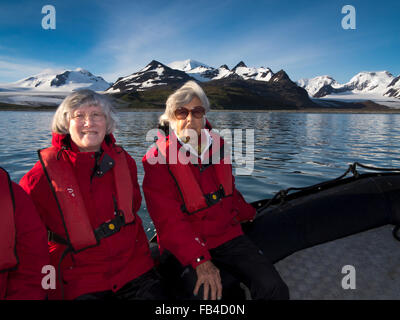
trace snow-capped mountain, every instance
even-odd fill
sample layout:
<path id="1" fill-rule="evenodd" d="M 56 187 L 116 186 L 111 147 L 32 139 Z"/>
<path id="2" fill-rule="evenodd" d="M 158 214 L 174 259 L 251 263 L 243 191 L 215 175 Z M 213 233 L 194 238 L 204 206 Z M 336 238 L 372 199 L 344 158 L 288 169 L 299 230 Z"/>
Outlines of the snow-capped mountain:
<path id="1" fill-rule="evenodd" d="M 86 70 L 81 68 L 78 68 L 74 70 L 57 70 L 47 69 L 36 75 L 18 81 L 10 84 L 10 87 L 45 91 L 59 91 L 68 92 L 80 89 L 90 89 L 96 91 L 103 91 L 110 87 L 109 83 L 105 81 L 102 77 L 96 76 Z"/>
<path id="2" fill-rule="evenodd" d="M 271 69 L 262 67 L 258 68 L 250 68 L 245 65 L 243 61 L 239 62 L 231 71 L 227 65 L 223 65 L 218 68 L 211 67 L 201 62 L 190 59 L 173 62 L 167 65 L 155 60 L 152 61 L 142 69 L 128 76 L 119 78 L 106 92 L 110 94 L 120 93 L 130 91 L 145 91 L 151 88 L 164 85 L 178 85 L 190 80 L 195 80 L 203 82 L 208 82 L 214 80 L 255 80 L 267 82 L 271 80 L 275 75 Z M 279 77 L 274 80 L 279 81 Z"/>
<path id="3" fill-rule="evenodd" d="M 170 84 L 181 83 L 193 79 L 183 71 L 179 70 L 173 69 L 153 59 L 149 64 L 139 71 L 132 74 L 128 76 L 119 78 L 106 92 L 109 93 L 118 93 L 128 91 L 144 91 L 153 87 L 158 86 Z"/>
<path id="4" fill-rule="evenodd" d="M 66 96 L 73 91 L 80 89 L 90 89 L 96 91 L 103 91 L 110 87 L 110 84 L 101 77 L 94 75 L 88 71 L 81 68 L 73 70 L 63 70 L 47 69 L 36 75 L 11 83 L 4 83 L 0 84 L 0 102 L 10 104 L 30 106 L 58 106 Z"/>
<path id="5" fill-rule="evenodd" d="M 215 77 L 219 73 L 216 69 L 205 64 L 192 59 L 188 59 L 183 61 L 176 61 L 168 64 L 169 67 L 173 69 L 183 71 L 187 73 L 188 75 L 201 82 L 208 81 Z"/>
<path id="6" fill-rule="evenodd" d="M 206 64 L 190 59 L 180 61 L 175 61 L 168 64 L 168 67 L 185 72 L 190 76 L 199 81 L 203 82 L 212 80 L 216 78 L 219 79 L 228 75 L 232 73 L 226 65 L 224 65 L 217 69 L 209 66 Z"/>
<path id="7" fill-rule="evenodd" d="M 333 87 L 334 88 L 339 88 L 341 85 L 337 82 L 331 77 L 326 75 L 322 76 L 320 76 L 310 79 L 300 79 L 297 83 L 299 86 L 307 90 L 307 91 L 311 96 L 315 96 L 315 95 L 321 88 L 326 86 L 328 85 Z"/>
<path id="8" fill-rule="evenodd" d="M 250 80 L 269 81 L 274 74 L 271 69 L 262 67 L 258 68 L 251 68 L 247 67 L 243 61 L 240 61 L 231 71 L 226 64 L 223 65 L 218 68 L 214 68 L 209 66 L 205 64 L 194 60 L 189 59 L 182 61 L 176 61 L 169 64 L 168 65 L 170 68 L 183 71 L 192 77 L 199 81 L 203 82 L 212 80 L 223 79 L 239 79 Z"/>
<path id="9" fill-rule="evenodd" d="M 199 70 L 212 68 L 205 64 L 192 59 L 189 59 L 181 61 L 176 61 L 168 64 L 166 65 L 172 69 L 174 69 L 182 71 L 187 72 L 194 69 L 199 68 Z"/>
<path id="10" fill-rule="evenodd" d="M 169 94 L 187 81 L 192 80 L 202 81 L 205 91 L 212 90 L 211 100 L 216 108 L 248 106 L 275 108 L 293 108 L 314 107 L 315 105 L 309 98 L 307 91 L 293 83 L 283 69 L 275 74 L 268 68 L 249 68 L 241 61 L 231 71 L 227 65 L 223 65 L 218 68 L 214 68 L 200 62 L 188 59 L 183 61 L 175 61 L 167 66 L 158 61 L 153 60 L 142 69 L 128 76 L 120 78 L 105 93 L 111 94 L 118 99 L 121 95 L 125 95 L 124 102 L 132 106 L 158 108 L 163 107 Z"/>
<path id="11" fill-rule="evenodd" d="M 400 76 L 395 77 L 392 81 L 388 86 L 388 90 L 385 94 L 385 96 L 391 97 L 400 98 Z"/>
<path id="12" fill-rule="evenodd" d="M 338 83 L 331 76 L 321 76 L 311 79 L 300 79 L 297 84 L 307 90 L 310 96 L 318 98 L 325 97 L 329 95 L 340 94 L 353 94 L 359 96 L 365 95 L 372 96 L 400 97 L 400 77 L 395 78 L 389 71 L 378 71 L 376 72 L 361 72 L 352 77 L 349 82 L 342 84 Z"/>
<path id="13" fill-rule="evenodd" d="M 354 76 L 345 86 L 350 90 L 361 92 L 369 92 L 380 93 L 384 94 L 387 92 L 387 88 L 394 78 L 392 74 L 386 71 L 381 71 L 377 72 L 361 72 Z"/>
<path id="14" fill-rule="evenodd" d="M 217 68 L 195 60 L 189 59 L 181 61 L 176 61 L 166 65 L 154 59 L 142 69 L 127 76 L 118 78 L 116 82 L 111 86 L 103 78 L 95 76 L 88 71 L 80 68 L 73 70 L 46 70 L 34 76 L 12 83 L 0 84 L 0 102 L 9 104 L 37 106 L 56 106 L 72 91 L 83 88 L 87 88 L 113 95 L 117 99 L 122 95 L 128 94 L 122 101 L 134 106 L 146 107 L 150 106 L 159 108 L 171 92 L 189 80 L 201 81 L 204 89 L 212 92 L 211 99 L 217 108 L 248 106 L 275 108 L 299 108 L 312 107 L 328 99 L 337 100 L 336 108 L 341 105 L 351 106 L 347 100 L 372 100 L 378 103 L 396 107 L 400 106 L 400 76 L 395 77 L 387 71 L 371 72 L 361 72 L 356 75 L 345 84 L 340 84 L 331 77 L 327 75 L 309 79 L 301 79 L 296 83 L 292 82 L 284 70 L 274 73 L 270 68 L 260 67 L 249 67 L 241 60 L 232 70 L 225 64 Z M 324 99 L 310 99 L 310 96 Z"/>
<path id="15" fill-rule="evenodd" d="M 231 71 L 238 75 L 245 80 L 249 80 L 249 79 L 261 81 L 269 81 L 272 77 L 274 74 L 271 69 L 262 67 L 258 68 L 251 68 L 247 67 L 243 61 L 240 61 Z"/>

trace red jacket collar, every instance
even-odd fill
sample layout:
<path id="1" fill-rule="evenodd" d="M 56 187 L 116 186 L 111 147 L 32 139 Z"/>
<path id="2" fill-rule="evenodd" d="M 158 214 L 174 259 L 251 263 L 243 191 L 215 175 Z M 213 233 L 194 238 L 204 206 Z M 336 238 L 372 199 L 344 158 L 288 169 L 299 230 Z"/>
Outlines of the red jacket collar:
<path id="1" fill-rule="evenodd" d="M 65 149 L 69 149 L 76 153 L 80 152 L 80 151 L 77 145 L 71 139 L 69 134 L 60 134 L 52 132 L 52 145 L 57 148 L 60 149 L 64 148 Z M 114 146 L 116 141 L 113 135 L 114 134 L 107 134 L 101 145 L 102 150 L 107 150 Z"/>

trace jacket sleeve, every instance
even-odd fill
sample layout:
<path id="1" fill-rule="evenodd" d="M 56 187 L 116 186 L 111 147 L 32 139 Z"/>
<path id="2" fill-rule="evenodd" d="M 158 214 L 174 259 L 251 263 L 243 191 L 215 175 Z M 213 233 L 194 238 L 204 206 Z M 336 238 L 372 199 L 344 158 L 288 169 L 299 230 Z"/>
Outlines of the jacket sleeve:
<path id="1" fill-rule="evenodd" d="M 236 219 L 240 222 L 254 219 L 256 214 L 256 210 L 253 206 L 246 202 L 243 196 L 237 189 L 234 182 L 234 195 L 233 193 L 234 201 L 234 206 L 238 213 L 236 217 Z"/>
<path id="2" fill-rule="evenodd" d="M 6 299 L 12 300 L 16 299 L 33 300 L 44 299 L 47 295 L 41 285 L 42 277 L 46 276 L 41 273 L 43 266 L 50 264 L 47 241 L 47 232 L 31 200 L 21 187 L 13 183 L 13 189 L 15 200 L 15 218 L 17 237 L 16 249 L 19 262 L 17 269 L 9 273 L 8 278 Z"/>
<path id="3" fill-rule="evenodd" d="M 140 187 L 138 183 L 137 170 L 137 166 L 135 160 L 126 152 L 125 152 L 128 164 L 128 166 L 130 170 L 133 187 L 133 191 L 134 193 L 133 197 L 134 201 L 134 212 L 136 212 L 140 209 L 142 200 L 142 196 L 140 191 Z"/>
<path id="4" fill-rule="evenodd" d="M 188 218 L 181 210 L 182 203 L 173 179 L 169 173 L 166 165 L 162 164 L 149 164 L 144 158 L 143 165 L 145 173 L 143 183 L 143 187 L 147 208 L 157 230 L 159 245 L 169 251 L 185 266 L 190 264 L 194 269 L 198 265 L 206 261 L 211 259 L 208 249 L 199 235 L 195 233 Z M 204 257 L 200 262 L 196 261 L 199 257 Z"/>

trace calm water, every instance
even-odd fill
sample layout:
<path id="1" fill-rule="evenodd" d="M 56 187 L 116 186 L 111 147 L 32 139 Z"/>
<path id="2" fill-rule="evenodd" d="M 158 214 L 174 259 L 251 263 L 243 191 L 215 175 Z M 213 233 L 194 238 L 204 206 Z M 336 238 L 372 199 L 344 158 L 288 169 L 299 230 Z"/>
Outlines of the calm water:
<path id="1" fill-rule="evenodd" d="M 350 163 L 356 161 L 366 164 L 384 167 L 400 167 L 399 151 L 400 147 L 400 114 L 320 114 L 252 112 L 212 112 L 207 116 L 216 129 L 254 129 L 254 169 L 251 175 L 236 176 L 236 183 L 238 188 L 249 202 L 270 197 L 276 192 L 284 188 L 306 186 L 339 176 L 345 171 Z M 53 112 L 12 112 L 2 111 L 0 115 L 0 166 L 8 170 L 13 180 L 18 182 L 23 175 L 37 162 L 37 149 L 49 146 L 51 141 L 50 126 Z M 115 134 L 117 141 L 131 154 L 138 164 L 138 178 L 141 185 L 143 177 L 143 168 L 140 160 L 152 143 L 145 141 L 147 131 L 156 127 L 160 112 L 124 112 L 119 114 L 120 120 L 119 128 Z M 145 204 L 143 200 L 140 214 L 143 219 L 146 232 L 150 236 L 154 230 L 145 208 Z"/>

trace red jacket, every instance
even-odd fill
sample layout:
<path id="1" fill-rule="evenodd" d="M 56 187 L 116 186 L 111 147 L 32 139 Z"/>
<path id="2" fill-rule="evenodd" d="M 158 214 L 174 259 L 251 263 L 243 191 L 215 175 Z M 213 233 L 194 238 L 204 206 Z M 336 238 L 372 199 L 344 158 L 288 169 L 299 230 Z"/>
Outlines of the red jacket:
<path id="1" fill-rule="evenodd" d="M 160 250 L 168 249 L 183 265 L 190 265 L 194 268 L 199 264 L 211 259 L 209 250 L 218 246 L 242 234 L 243 234 L 239 221 L 251 219 L 255 216 L 255 209 L 245 201 L 233 184 L 233 196 L 223 198 L 215 205 L 190 215 L 182 211 L 183 201 L 176 182 L 169 172 L 166 164 L 157 163 L 153 164 L 159 155 L 155 145 L 142 159 L 145 173 L 143 183 L 143 189 L 148 211 L 156 228 Z M 189 164 L 193 174 L 204 194 L 215 192 L 219 186 L 216 176 L 214 164 L 203 168 L 202 164 L 197 165 Z M 196 260 L 201 256 L 205 257 L 200 263 Z"/>
<path id="2" fill-rule="evenodd" d="M 137 168 L 134 160 L 126 153 L 134 191 L 133 197 L 134 201 L 133 208 L 136 216 L 135 223 L 124 226 L 120 231 L 106 238 L 101 239 L 99 245 L 82 251 L 78 253 L 70 253 L 62 261 L 61 265 L 64 295 L 66 299 L 73 299 L 83 294 L 108 290 L 117 291 L 128 282 L 143 274 L 153 267 L 153 261 L 151 257 L 147 238 L 143 228 L 141 218 L 135 213 L 139 210 L 141 203 L 140 189 L 137 180 Z M 93 169 L 95 165 L 95 152 L 80 152 L 76 145 L 70 140 L 69 136 L 53 134 L 52 145 L 60 150 L 64 147 L 63 151 L 67 156 L 76 176 L 83 199 L 88 213 L 91 226 L 95 229 L 105 222 L 114 218 L 114 206 L 113 197 L 116 193 L 114 182 L 113 170 L 107 171 L 102 177 L 92 176 Z M 48 229 L 66 239 L 66 234 L 60 214 L 41 165 L 38 161 L 33 168 L 22 178 L 20 184 L 31 196 Z M 61 255 L 67 246 L 53 242 L 49 242 L 50 248 L 51 263 L 57 268 Z M 115 143 L 114 138 L 110 135 L 111 141 L 107 144 L 104 140 L 101 146 L 103 151 L 113 158 Z M 55 298 L 61 298 L 59 290 Z M 56 283 L 59 289 L 59 282 Z"/>
<path id="3" fill-rule="evenodd" d="M 31 200 L 21 187 L 12 182 L 12 189 L 14 197 L 15 209 L 14 219 L 16 232 L 16 251 L 18 262 L 15 270 L 0 273 L 0 299 L 15 300 L 13 299 L 24 300 L 37 300 L 46 298 L 46 293 L 41 284 L 42 279 L 45 275 L 41 273 L 43 266 L 50 264 L 47 246 L 47 232 Z"/>

